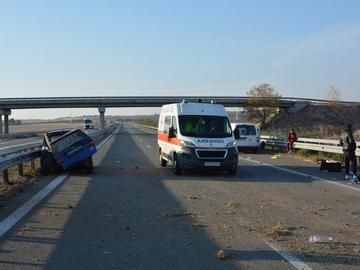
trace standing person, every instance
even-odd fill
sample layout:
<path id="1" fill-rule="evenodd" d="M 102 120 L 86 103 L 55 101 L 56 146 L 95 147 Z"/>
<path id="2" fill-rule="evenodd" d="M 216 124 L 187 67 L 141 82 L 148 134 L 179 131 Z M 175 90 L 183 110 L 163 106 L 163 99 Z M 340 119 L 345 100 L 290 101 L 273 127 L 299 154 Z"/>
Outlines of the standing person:
<path id="1" fill-rule="evenodd" d="M 344 157 L 345 161 L 345 180 L 348 180 L 350 184 L 355 184 L 357 180 L 357 162 L 355 154 L 356 148 L 356 144 L 355 140 L 353 136 L 353 129 L 351 124 L 348 124 L 344 131 L 342 133 L 341 138 L 339 143 L 343 148 Z M 352 169 L 352 175 L 350 175 L 350 169 L 349 171 L 350 163 L 351 161 Z"/>
<path id="2" fill-rule="evenodd" d="M 288 138 L 287 149 L 287 153 L 291 153 L 294 150 L 293 147 L 294 142 L 297 141 L 297 135 L 294 129 L 291 129 L 288 133 Z"/>

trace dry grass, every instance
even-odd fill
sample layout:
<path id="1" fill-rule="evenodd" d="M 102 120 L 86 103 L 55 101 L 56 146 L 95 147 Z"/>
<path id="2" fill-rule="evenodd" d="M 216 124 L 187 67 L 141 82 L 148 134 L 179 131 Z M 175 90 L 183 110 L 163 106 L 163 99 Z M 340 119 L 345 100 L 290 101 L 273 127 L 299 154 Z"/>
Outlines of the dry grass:
<path id="1" fill-rule="evenodd" d="M 70 124 L 71 123 L 67 123 L 62 122 L 58 123 L 36 123 L 17 125 L 10 125 L 9 129 L 11 133 L 16 132 L 24 132 L 37 131 L 52 130 L 57 129 L 76 128 L 83 128 L 83 124 L 79 122 Z"/>

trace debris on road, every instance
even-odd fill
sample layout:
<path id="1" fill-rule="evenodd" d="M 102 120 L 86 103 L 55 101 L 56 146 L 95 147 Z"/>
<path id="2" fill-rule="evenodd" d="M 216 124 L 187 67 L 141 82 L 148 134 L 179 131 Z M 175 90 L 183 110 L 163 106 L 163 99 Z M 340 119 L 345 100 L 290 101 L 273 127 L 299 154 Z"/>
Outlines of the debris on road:
<path id="1" fill-rule="evenodd" d="M 332 241 L 333 239 L 334 238 L 324 235 L 310 235 L 309 238 L 309 242 L 314 243 L 327 243 Z"/>
<path id="2" fill-rule="evenodd" d="M 209 227 L 207 225 L 198 223 L 195 223 L 191 225 L 195 228 L 204 228 Z"/>
<path id="3" fill-rule="evenodd" d="M 271 159 L 277 160 L 281 159 L 281 155 L 280 154 L 276 154 L 272 156 Z"/>
<path id="4" fill-rule="evenodd" d="M 270 235 L 274 237 L 279 236 L 285 236 L 292 235 L 292 230 L 293 232 L 296 228 L 296 227 L 280 223 L 275 226 L 274 226 L 269 234 Z"/>
<path id="5" fill-rule="evenodd" d="M 231 257 L 231 254 L 226 254 L 224 250 L 219 250 L 216 254 L 216 258 L 220 260 L 224 260 L 231 259 L 232 255 Z"/>
<path id="6" fill-rule="evenodd" d="M 193 217 L 197 215 L 198 214 L 188 213 L 166 213 L 162 215 L 165 218 L 175 218 L 180 217 L 189 216 Z"/>
<path id="7" fill-rule="evenodd" d="M 194 196 L 186 196 L 183 198 L 188 198 L 193 200 L 197 200 L 201 198 Z"/>
<path id="8" fill-rule="evenodd" d="M 225 207 L 228 208 L 235 208 L 236 206 L 235 202 L 231 200 L 230 200 L 226 203 Z"/>

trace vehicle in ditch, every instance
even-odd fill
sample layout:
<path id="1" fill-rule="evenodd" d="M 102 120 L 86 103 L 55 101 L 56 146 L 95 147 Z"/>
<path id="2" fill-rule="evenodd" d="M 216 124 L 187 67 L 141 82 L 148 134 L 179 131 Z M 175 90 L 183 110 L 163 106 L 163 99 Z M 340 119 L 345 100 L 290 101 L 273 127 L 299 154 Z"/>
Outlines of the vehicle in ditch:
<path id="1" fill-rule="evenodd" d="M 41 159 L 41 173 L 45 175 L 51 172 L 57 172 L 77 168 L 84 169 L 87 173 L 91 173 L 93 170 L 93 163 L 92 156 L 96 151 L 96 147 L 91 137 L 78 129 L 73 130 L 67 130 L 53 131 L 44 133 L 43 148 Z"/>

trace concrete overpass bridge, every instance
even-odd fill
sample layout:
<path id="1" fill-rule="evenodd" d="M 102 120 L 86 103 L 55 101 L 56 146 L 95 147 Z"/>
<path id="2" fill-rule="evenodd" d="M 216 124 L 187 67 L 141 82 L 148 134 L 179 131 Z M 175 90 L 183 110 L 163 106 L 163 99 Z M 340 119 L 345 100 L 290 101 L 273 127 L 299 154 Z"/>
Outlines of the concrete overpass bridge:
<path id="1" fill-rule="evenodd" d="M 105 108 L 110 107 L 160 107 L 165 104 L 180 102 L 184 100 L 196 102 L 208 102 L 213 101 L 217 103 L 222 104 L 226 107 L 242 107 L 249 106 L 249 102 L 250 98 L 246 96 L 106 96 L 102 97 L 46 97 L 24 98 L 0 98 L 0 134 L 3 134 L 3 118 L 4 120 L 4 132 L 6 135 L 9 131 L 9 115 L 11 115 L 11 110 L 18 109 L 63 108 L 98 108 L 100 116 L 100 127 L 103 127 L 104 121 Z M 309 104 L 326 104 L 331 102 L 327 100 L 294 98 L 290 97 L 281 97 L 277 99 L 276 107 L 286 111 L 295 111 L 305 107 Z M 268 97 L 262 99 L 264 106 L 268 106 L 269 101 L 275 98 Z M 342 102 L 340 103 L 350 105 L 358 103 L 352 102 Z"/>

